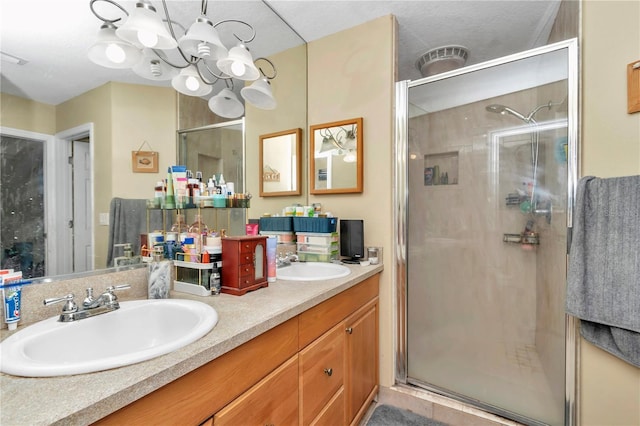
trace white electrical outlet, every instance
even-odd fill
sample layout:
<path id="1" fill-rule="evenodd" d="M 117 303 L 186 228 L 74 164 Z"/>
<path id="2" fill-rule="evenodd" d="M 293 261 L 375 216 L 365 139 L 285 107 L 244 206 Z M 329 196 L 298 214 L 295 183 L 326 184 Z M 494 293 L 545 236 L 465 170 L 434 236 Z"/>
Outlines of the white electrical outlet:
<path id="1" fill-rule="evenodd" d="M 99 216 L 99 225 L 109 226 L 109 213 L 100 213 Z"/>

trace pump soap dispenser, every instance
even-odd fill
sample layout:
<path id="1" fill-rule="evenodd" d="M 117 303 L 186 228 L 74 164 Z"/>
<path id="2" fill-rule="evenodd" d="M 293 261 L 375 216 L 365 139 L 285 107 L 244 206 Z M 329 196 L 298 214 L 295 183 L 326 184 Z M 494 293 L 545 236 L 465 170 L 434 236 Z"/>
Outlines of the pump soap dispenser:
<path id="1" fill-rule="evenodd" d="M 113 261 L 114 263 L 114 267 L 133 265 L 142 263 L 142 259 L 140 255 L 133 255 L 133 251 L 130 243 L 124 243 L 120 244 L 114 244 L 114 247 L 123 247 L 124 256 L 115 257 Z"/>

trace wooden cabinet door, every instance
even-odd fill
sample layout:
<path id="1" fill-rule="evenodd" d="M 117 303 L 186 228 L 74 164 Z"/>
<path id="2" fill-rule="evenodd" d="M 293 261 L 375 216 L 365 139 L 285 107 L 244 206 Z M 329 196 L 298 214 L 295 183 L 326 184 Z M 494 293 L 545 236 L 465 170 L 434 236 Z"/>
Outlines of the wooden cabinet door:
<path id="1" fill-rule="evenodd" d="M 298 355 L 290 359 L 258 383 L 216 414 L 213 421 L 213 426 L 227 425 L 232 426 L 242 425 L 247 426 L 261 426 L 268 425 L 277 426 L 298 424 Z"/>
<path id="2" fill-rule="evenodd" d="M 315 419 L 311 422 L 310 426 L 335 426 L 342 425 L 344 422 L 345 409 L 344 392 L 344 387 L 342 387 L 334 396 Z"/>
<path id="3" fill-rule="evenodd" d="M 356 418 L 361 418 L 377 390 L 378 381 L 378 308 L 377 298 L 356 312 L 345 321 L 346 326 L 344 332 L 346 336 L 346 378 L 345 382 L 346 396 L 346 407 L 347 413 L 346 424 L 352 424 Z"/>
<path id="4" fill-rule="evenodd" d="M 300 352 L 300 421 L 302 425 L 309 425 L 321 412 L 343 385 L 344 379 L 344 326 L 340 323 Z M 339 418 L 344 419 L 344 409 L 339 414 Z"/>

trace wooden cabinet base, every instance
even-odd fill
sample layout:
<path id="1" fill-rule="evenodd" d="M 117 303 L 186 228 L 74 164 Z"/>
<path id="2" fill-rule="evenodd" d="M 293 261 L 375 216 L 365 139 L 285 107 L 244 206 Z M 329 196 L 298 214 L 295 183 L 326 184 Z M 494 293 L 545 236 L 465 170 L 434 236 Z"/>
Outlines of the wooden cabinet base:
<path id="1" fill-rule="evenodd" d="M 363 417 L 378 389 L 378 296 L 379 276 L 375 275 L 287 321 L 98 421 L 98 425 L 212 425 L 226 424 L 249 425 L 255 424 L 312 425 L 355 425 Z"/>

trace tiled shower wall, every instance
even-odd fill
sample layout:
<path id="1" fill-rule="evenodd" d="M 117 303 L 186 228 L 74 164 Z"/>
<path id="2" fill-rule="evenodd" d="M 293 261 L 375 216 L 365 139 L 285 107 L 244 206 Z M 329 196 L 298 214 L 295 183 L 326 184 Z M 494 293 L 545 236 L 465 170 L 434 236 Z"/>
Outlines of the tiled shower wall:
<path id="1" fill-rule="evenodd" d="M 484 107 L 493 103 L 503 104 L 525 113 L 550 100 L 561 103 L 566 97 L 566 84 L 560 82 L 537 89 L 520 92 L 410 119 L 409 164 L 410 187 L 418 189 L 409 193 L 410 261 L 410 297 L 422 295 L 415 290 L 416 283 L 429 281 L 431 285 L 427 297 L 438 302 L 419 314 L 424 322 L 419 326 L 427 334 L 436 330 L 483 330 L 482 336 L 466 336 L 482 345 L 497 341 L 518 342 L 523 345 L 535 346 L 547 377 L 561 382 L 550 388 L 563 389 L 564 367 L 564 289 L 566 237 L 566 164 L 559 164 L 555 158 L 556 135 L 546 132 L 541 137 L 539 173 L 542 186 L 553 194 L 553 213 L 550 226 L 541 216 L 536 221 L 536 229 L 540 234 L 541 245 L 533 250 L 525 250 L 518 244 L 507 244 L 502 241 L 503 233 L 521 233 L 528 219 L 517 207 L 505 205 L 505 197 L 521 185 L 523 178 L 530 178 L 530 145 L 526 143 L 496 150 L 491 144 L 488 132 L 503 128 L 520 126 L 524 123 L 513 117 L 487 112 Z M 457 185 L 424 186 L 425 155 L 457 152 L 459 157 Z M 536 116 L 536 120 L 543 121 L 566 117 L 566 103 L 549 111 L 543 108 Z M 500 166 L 497 170 L 488 159 L 500 155 Z M 466 312 L 465 316 L 452 316 L 451 311 Z"/>

